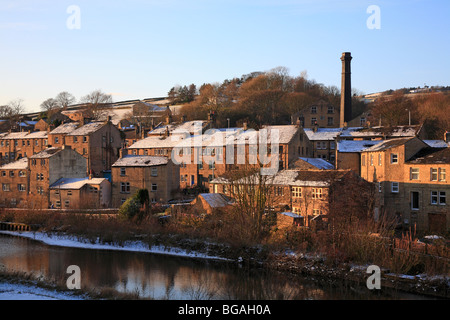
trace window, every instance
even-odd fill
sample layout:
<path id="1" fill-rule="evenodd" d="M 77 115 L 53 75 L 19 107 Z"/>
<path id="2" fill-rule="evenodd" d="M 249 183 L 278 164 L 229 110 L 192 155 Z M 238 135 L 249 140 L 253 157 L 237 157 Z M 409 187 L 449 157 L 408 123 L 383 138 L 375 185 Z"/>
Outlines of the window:
<path id="1" fill-rule="evenodd" d="M 430 171 L 430 181 L 437 181 L 438 179 L 438 169 L 436 168 L 431 168 Z"/>
<path id="2" fill-rule="evenodd" d="M 439 171 L 439 181 L 446 181 L 446 169 L 440 168 Z"/>
<path id="3" fill-rule="evenodd" d="M 73 136 L 73 143 L 77 143 L 78 141 L 77 136 Z"/>
<path id="4" fill-rule="evenodd" d="M 419 168 L 410 168 L 410 180 L 419 180 Z"/>
<path id="5" fill-rule="evenodd" d="M 327 121 L 328 126 L 332 126 L 334 123 L 334 118 L 333 117 L 329 117 L 328 116 Z"/>
<path id="6" fill-rule="evenodd" d="M 214 161 L 210 161 L 209 164 L 209 169 L 215 169 L 215 165 Z"/>
<path id="7" fill-rule="evenodd" d="M 317 118 L 313 117 L 312 119 L 311 117 L 311 125 L 313 125 L 313 126 L 317 124 Z"/>
<path id="8" fill-rule="evenodd" d="M 446 205 L 446 192 L 444 191 L 440 191 L 439 194 L 439 204 L 442 205 Z"/>
<path id="9" fill-rule="evenodd" d="M 327 113 L 329 114 L 333 114 L 334 112 L 334 107 L 332 106 L 328 106 Z"/>
<path id="10" fill-rule="evenodd" d="M 371 166 L 375 165 L 373 163 L 374 158 L 373 160 L 373 154 L 370 154 L 370 166 Z"/>
<path id="11" fill-rule="evenodd" d="M 120 192 L 123 193 L 130 193 L 130 183 L 128 182 L 121 182 L 120 186 L 121 186 Z"/>
<path id="12" fill-rule="evenodd" d="M 336 142 L 332 141 L 330 143 L 330 149 L 333 150 L 335 149 L 335 143 Z"/>
<path id="13" fill-rule="evenodd" d="M 321 214 L 322 212 L 322 210 L 320 209 L 313 209 L 313 215 L 316 216 Z"/>
<path id="14" fill-rule="evenodd" d="M 199 162 L 198 164 L 198 168 L 199 170 L 203 169 L 203 162 Z"/>
<path id="15" fill-rule="evenodd" d="M 382 156 L 381 152 L 378 156 L 378 165 L 381 166 L 382 166 Z"/>
<path id="16" fill-rule="evenodd" d="M 363 155 L 362 154 L 361 159 L 362 166 L 365 166 L 365 155 Z"/>
<path id="17" fill-rule="evenodd" d="M 381 193 L 382 191 L 382 183 L 380 182 L 378 182 L 378 192 Z"/>
<path id="18" fill-rule="evenodd" d="M 391 162 L 390 160 L 391 164 L 397 164 L 398 162 L 398 154 L 391 153 L 390 156 Z"/>
<path id="19" fill-rule="evenodd" d="M 283 196 L 284 193 L 283 190 L 285 188 L 281 187 L 275 187 L 275 195 L 278 196 Z"/>
<path id="20" fill-rule="evenodd" d="M 58 137 L 54 137 L 54 143 L 57 144 L 59 143 L 59 138 Z"/>
<path id="21" fill-rule="evenodd" d="M 365 117 L 361 117 L 360 120 L 360 125 L 363 126 L 366 124 L 366 118 Z"/>
<path id="22" fill-rule="evenodd" d="M 312 198 L 315 199 L 322 199 L 322 188 L 313 188 L 312 191 Z"/>
<path id="23" fill-rule="evenodd" d="M 158 176 L 158 168 L 154 167 L 152 167 L 151 170 L 151 176 L 155 177 Z"/>
<path id="24" fill-rule="evenodd" d="M 412 191 L 411 194 L 411 209 L 414 210 L 419 210 L 419 192 L 415 191 Z"/>
<path id="25" fill-rule="evenodd" d="M 10 175 L 8 176 L 13 177 L 14 177 L 15 173 L 14 175 L 14 171 L 10 171 Z"/>
<path id="26" fill-rule="evenodd" d="M 68 190 L 67 193 L 68 196 L 71 196 L 72 195 L 72 191 L 70 190 Z"/>
<path id="27" fill-rule="evenodd" d="M 431 191 L 431 204 L 434 205 L 438 204 L 438 191 Z"/>
<path id="28" fill-rule="evenodd" d="M 391 182 L 391 192 L 394 193 L 398 193 L 399 191 L 399 182 Z"/>
<path id="29" fill-rule="evenodd" d="M 122 168 L 124 167 L 120 168 L 120 174 L 121 176 L 125 176 L 126 174 L 126 168 Z"/>
<path id="30" fill-rule="evenodd" d="M 158 191 L 157 190 L 157 184 L 153 183 L 152 183 L 151 187 L 151 191 L 154 192 Z"/>
<path id="31" fill-rule="evenodd" d="M 26 171 L 21 171 L 23 170 L 19 171 L 19 177 L 26 177 Z"/>
<path id="32" fill-rule="evenodd" d="M 65 200 L 65 206 L 67 209 L 70 205 L 70 201 L 69 200 Z"/>
<path id="33" fill-rule="evenodd" d="M 38 188 L 37 186 L 37 193 L 41 195 L 45 194 L 44 193 L 44 191 L 43 187 L 39 186 Z"/>
<path id="34" fill-rule="evenodd" d="M 317 107 L 316 106 L 312 106 L 311 108 L 311 112 L 312 114 L 316 114 L 317 112 Z"/>
<path id="35" fill-rule="evenodd" d="M 87 141 L 87 136 L 83 136 L 83 142 L 86 143 Z"/>
<path id="36" fill-rule="evenodd" d="M 293 187 L 292 190 L 292 194 L 293 198 L 301 198 L 302 196 L 302 188 L 300 187 Z"/>
<path id="37" fill-rule="evenodd" d="M 5 191 L 10 191 L 10 185 L 8 184 L 2 184 L 2 190 Z"/>

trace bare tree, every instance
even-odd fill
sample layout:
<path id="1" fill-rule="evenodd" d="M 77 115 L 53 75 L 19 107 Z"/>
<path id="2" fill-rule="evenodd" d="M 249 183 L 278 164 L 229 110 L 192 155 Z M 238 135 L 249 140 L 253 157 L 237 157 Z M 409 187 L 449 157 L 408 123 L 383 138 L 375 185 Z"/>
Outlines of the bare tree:
<path id="1" fill-rule="evenodd" d="M 49 98 L 41 103 L 41 110 L 48 113 L 49 112 L 53 111 L 58 108 L 58 102 L 53 98 Z"/>
<path id="2" fill-rule="evenodd" d="M 86 104 L 89 115 L 94 119 L 98 120 L 102 116 L 104 109 L 111 107 L 112 103 L 113 103 L 112 96 L 108 94 L 104 93 L 100 90 L 95 90 L 80 99 L 82 103 Z"/>
<path id="3" fill-rule="evenodd" d="M 70 105 L 74 103 L 75 103 L 76 100 L 74 96 L 68 92 L 64 91 L 58 94 L 55 99 L 59 107 L 65 109 Z"/>

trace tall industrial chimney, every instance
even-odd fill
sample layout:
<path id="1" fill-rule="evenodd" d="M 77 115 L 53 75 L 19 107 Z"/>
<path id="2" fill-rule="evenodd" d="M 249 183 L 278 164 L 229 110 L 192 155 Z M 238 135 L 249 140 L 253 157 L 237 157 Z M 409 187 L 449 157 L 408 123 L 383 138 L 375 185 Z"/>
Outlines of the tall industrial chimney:
<path id="1" fill-rule="evenodd" d="M 341 57 L 342 65 L 341 91 L 340 117 L 340 127 L 342 128 L 350 121 L 352 117 L 351 88 L 351 72 L 350 63 L 352 58 L 350 52 L 344 52 Z"/>

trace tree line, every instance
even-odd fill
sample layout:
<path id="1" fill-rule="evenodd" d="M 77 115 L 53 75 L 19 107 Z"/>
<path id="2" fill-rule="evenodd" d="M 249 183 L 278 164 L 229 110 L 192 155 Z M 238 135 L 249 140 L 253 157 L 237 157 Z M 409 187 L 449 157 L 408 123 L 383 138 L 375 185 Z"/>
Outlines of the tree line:
<path id="1" fill-rule="evenodd" d="M 250 127 L 258 128 L 263 125 L 272 124 L 290 124 L 292 115 L 311 105 L 319 100 L 323 100 L 335 106 L 340 106 L 340 90 L 335 86 L 326 86 L 313 80 L 308 79 L 306 71 L 302 72 L 300 76 L 294 77 L 290 75 L 288 69 L 284 67 L 278 67 L 265 72 L 256 72 L 240 78 L 227 79 L 220 83 L 205 83 L 199 88 L 198 93 L 193 100 L 185 104 L 181 111 L 189 120 L 200 119 L 207 119 L 209 111 L 215 111 L 217 126 L 227 127 L 228 123 L 232 126 L 239 126 L 246 121 Z M 355 97 L 357 92 L 355 89 L 354 104 L 354 111 L 360 114 L 364 110 L 365 104 Z"/>

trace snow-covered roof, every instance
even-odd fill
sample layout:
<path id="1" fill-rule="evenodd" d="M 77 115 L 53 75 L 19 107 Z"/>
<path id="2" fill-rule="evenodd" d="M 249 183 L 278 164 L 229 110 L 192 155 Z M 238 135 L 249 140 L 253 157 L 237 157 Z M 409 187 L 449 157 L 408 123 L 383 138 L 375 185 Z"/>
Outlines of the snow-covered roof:
<path id="1" fill-rule="evenodd" d="M 450 145 L 443 140 L 421 140 L 431 147 L 436 148 L 443 148 L 450 147 Z"/>
<path id="2" fill-rule="evenodd" d="M 208 121 L 202 120 L 195 120 L 193 121 L 189 121 L 181 123 L 174 123 L 161 125 L 149 132 L 149 134 L 156 135 L 160 134 L 161 135 L 165 134 L 167 130 L 172 134 L 189 135 L 194 135 L 201 134 L 204 128 Z"/>
<path id="3" fill-rule="evenodd" d="M 49 158 L 58 152 L 62 150 L 62 148 L 58 147 L 49 147 L 29 157 L 31 159 Z"/>
<path id="4" fill-rule="evenodd" d="M 319 158 L 311 158 L 301 157 L 298 159 L 300 159 L 310 164 L 319 169 L 326 169 L 330 170 L 334 169 L 334 165 L 323 159 Z"/>
<path id="5" fill-rule="evenodd" d="M 387 127 L 379 126 L 367 128 L 361 127 L 352 127 L 344 129 L 340 135 L 341 138 L 346 138 L 377 137 L 389 136 L 390 137 L 411 137 L 416 136 L 422 126 L 418 125 L 412 125 L 410 126 L 405 126 Z"/>
<path id="6" fill-rule="evenodd" d="M 81 136 L 88 135 L 98 130 L 102 127 L 104 126 L 105 122 L 92 122 L 88 123 L 67 134 L 69 136 Z"/>
<path id="7" fill-rule="evenodd" d="M 371 147 L 367 148 L 362 151 L 369 152 L 374 152 L 386 150 L 392 148 L 397 147 L 404 144 L 413 138 L 398 138 L 394 139 L 391 139 L 382 141 L 382 142 Z"/>
<path id="8" fill-rule="evenodd" d="M 0 169 L 9 170 L 23 169 L 27 169 L 28 167 L 28 158 L 24 157 L 26 158 L 21 158 L 13 162 L 5 164 L 0 167 Z"/>
<path id="9" fill-rule="evenodd" d="M 131 167 L 152 166 L 163 165 L 167 164 L 169 160 L 167 157 L 157 156 L 149 156 L 131 155 L 127 155 L 117 160 L 112 166 L 115 167 Z"/>
<path id="10" fill-rule="evenodd" d="M 303 217 L 295 213 L 291 212 L 279 212 L 279 214 L 280 214 L 294 218 L 301 218 Z"/>
<path id="11" fill-rule="evenodd" d="M 50 134 L 67 134 L 72 132 L 78 128 L 79 124 L 78 122 L 69 122 L 60 125 L 50 132 Z"/>
<path id="12" fill-rule="evenodd" d="M 219 193 L 202 193 L 198 196 L 201 197 L 207 202 L 209 206 L 213 208 L 224 207 L 232 203 L 231 199 L 224 195 Z"/>
<path id="13" fill-rule="evenodd" d="M 302 129 L 310 141 L 314 141 L 335 140 L 336 137 L 339 136 L 342 130 L 341 128 L 317 128 L 315 132 L 313 129 L 307 128 Z"/>
<path id="14" fill-rule="evenodd" d="M 7 140 L 14 139 L 32 139 L 47 138 L 47 131 L 37 131 L 29 133 L 30 132 L 15 132 L 7 133 L 3 135 L 1 135 L 1 139 Z"/>
<path id="15" fill-rule="evenodd" d="M 383 142 L 382 140 L 342 140 L 337 142 L 337 150 L 338 152 L 347 153 L 360 152 L 375 145 L 379 144 Z"/>
<path id="16" fill-rule="evenodd" d="M 265 182 L 268 185 L 297 186 L 308 187 L 328 187 L 332 181 L 339 179 L 349 172 L 346 170 L 302 170 L 288 169 L 286 170 L 281 170 L 272 176 L 269 176 Z M 258 176 L 255 175 L 239 179 L 235 184 L 258 184 L 259 182 Z M 228 180 L 222 177 L 213 179 L 210 183 L 213 184 L 229 184 Z"/>
<path id="17" fill-rule="evenodd" d="M 106 180 L 107 182 L 107 178 L 93 178 L 85 177 L 83 178 L 62 178 L 58 180 L 48 188 L 53 189 L 79 189 L 86 185 L 99 185 L 105 181 Z"/>

